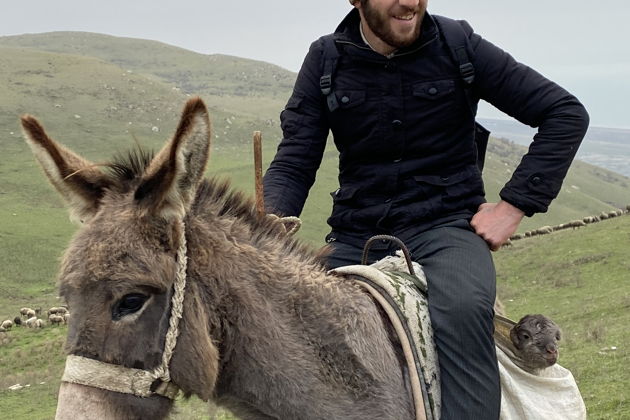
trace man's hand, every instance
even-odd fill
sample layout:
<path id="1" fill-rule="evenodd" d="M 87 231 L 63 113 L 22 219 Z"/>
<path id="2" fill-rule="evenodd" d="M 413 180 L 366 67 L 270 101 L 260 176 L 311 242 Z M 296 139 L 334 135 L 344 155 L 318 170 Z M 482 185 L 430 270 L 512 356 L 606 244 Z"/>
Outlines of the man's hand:
<path id="1" fill-rule="evenodd" d="M 492 251 L 497 251 L 516 231 L 524 215 L 523 211 L 504 201 L 497 203 L 487 203 L 481 204 L 477 212 L 473 217 L 471 221 L 471 225 L 477 234 L 483 238 L 488 244 Z"/>

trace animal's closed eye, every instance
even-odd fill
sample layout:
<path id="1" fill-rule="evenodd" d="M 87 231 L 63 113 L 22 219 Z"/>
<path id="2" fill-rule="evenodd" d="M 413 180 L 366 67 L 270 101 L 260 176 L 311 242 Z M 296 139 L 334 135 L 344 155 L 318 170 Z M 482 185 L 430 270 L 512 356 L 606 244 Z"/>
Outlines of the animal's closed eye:
<path id="1" fill-rule="evenodd" d="M 127 315 L 132 314 L 136 312 L 141 309 L 149 297 L 149 296 L 137 293 L 133 293 L 124 296 L 119 300 L 115 303 L 112 309 L 112 320 L 118 320 Z"/>

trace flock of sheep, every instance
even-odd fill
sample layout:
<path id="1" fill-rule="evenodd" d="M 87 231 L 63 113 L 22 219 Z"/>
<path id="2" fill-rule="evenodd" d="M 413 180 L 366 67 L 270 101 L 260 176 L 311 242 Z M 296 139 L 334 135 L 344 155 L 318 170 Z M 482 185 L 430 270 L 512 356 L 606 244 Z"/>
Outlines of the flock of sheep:
<path id="1" fill-rule="evenodd" d="M 540 235 L 548 234 L 559 230 L 571 228 L 575 229 L 591 223 L 595 223 L 600 221 L 630 213 L 630 204 L 624 209 L 620 209 L 608 211 L 604 211 L 598 215 L 585 217 L 581 220 L 574 220 L 567 223 L 563 223 L 555 226 L 544 226 L 537 229 L 531 230 L 521 234 L 514 234 L 506 244 L 509 245 L 513 241 L 535 236 Z"/>
<path id="2" fill-rule="evenodd" d="M 24 326 L 30 328 L 42 328 L 46 324 L 44 320 L 37 316 L 41 316 L 41 308 L 33 309 L 26 307 L 20 309 L 20 316 L 16 316 L 13 320 L 8 319 L 1 322 L 0 325 L 0 332 L 5 332 L 10 330 L 15 326 Z M 52 307 L 47 312 L 48 322 L 52 325 L 58 325 L 67 324 L 70 316 L 68 309 L 64 305 L 59 307 Z"/>

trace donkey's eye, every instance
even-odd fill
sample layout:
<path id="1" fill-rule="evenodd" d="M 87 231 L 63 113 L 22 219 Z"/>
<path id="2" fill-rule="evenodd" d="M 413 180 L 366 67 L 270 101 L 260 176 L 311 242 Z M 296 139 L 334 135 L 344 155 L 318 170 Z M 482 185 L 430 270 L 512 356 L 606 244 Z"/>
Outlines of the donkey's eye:
<path id="1" fill-rule="evenodd" d="M 118 320 L 125 316 L 136 312 L 141 309 L 144 304 L 149 296 L 141 294 L 136 293 L 123 296 L 114 306 L 112 310 L 112 317 L 114 320 Z"/>

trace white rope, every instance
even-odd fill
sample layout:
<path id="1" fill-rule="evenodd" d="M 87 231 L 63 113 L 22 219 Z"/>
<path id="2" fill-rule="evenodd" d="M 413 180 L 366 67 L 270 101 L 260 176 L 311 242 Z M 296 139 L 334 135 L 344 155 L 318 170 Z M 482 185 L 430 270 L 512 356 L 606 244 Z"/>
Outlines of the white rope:
<path id="1" fill-rule="evenodd" d="M 174 351 L 179 333 L 179 322 L 182 316 L 183 310 L 184 293 L 186 285 L 187 263 L 187 250 L 185 234 L 185 224 L 180 220 L 180 246 L 177 252 L 177 270 L 174 285 L 174 293 L 172 298 L 171 313 L 169 321 L 169 327 L 165 339 L 165 347 L 163 352 L 161 365 L 154 369 L 152 373 L 156 379 L 160 379 L 165 382 L 170 382 L 170 377 L 169 364 Z"/>
<path id="2" fill-rule="evenodd" d="M 302 223 L 300 219 L 298 217 L 292 216 L 283 216 L 285 217 L 280 217 L 279 220 L 283 225 L 287 231 L 286 234 L 290 236 L 291 235 L 293 235 L 298 232 L 301 227 Z M 286 229 L 287 225 L 291 226 L 291 229 Z"/>
<path id="3" fill-rule="evenodd" d="M 174 400 L 180 390 L 171 380 L 169 366 L 177 341 L 179 333 L 179 322 L 182 316 L 187 269 L 187 251 L 184 222 L 180 220 L 180 245 L 177 252 L 177 269 L 174 284 L 174 292 L 172 298 L 169 325 L 165 338 L 165 344 L 160 365 L 151 371 L 135 369 L 74 355 L 68 355 L 62 381 L 145 397 L 158 394 Z M 162 381 L 155 390 L 150 390 L 157 378 Z"/>

